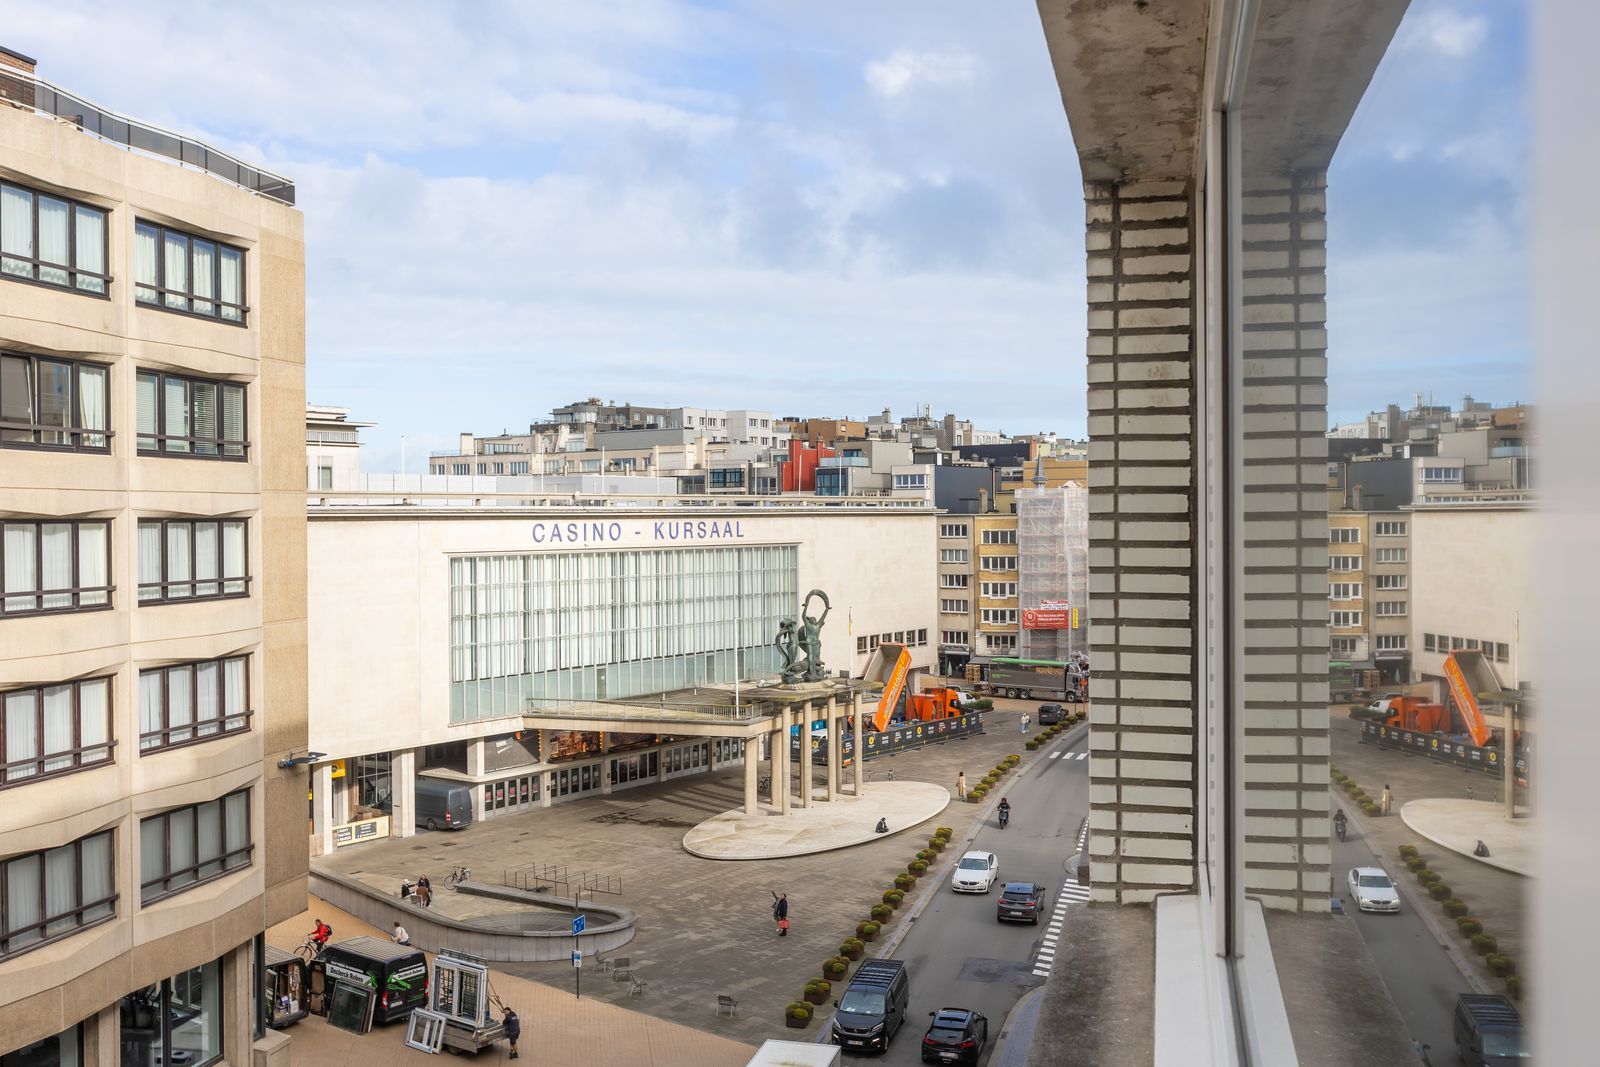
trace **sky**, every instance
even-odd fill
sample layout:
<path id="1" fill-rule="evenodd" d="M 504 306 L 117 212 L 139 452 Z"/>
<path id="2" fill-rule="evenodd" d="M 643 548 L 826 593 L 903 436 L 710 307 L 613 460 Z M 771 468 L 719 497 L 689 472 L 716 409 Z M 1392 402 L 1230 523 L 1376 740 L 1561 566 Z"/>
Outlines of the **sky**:
<path id="1" fill-rule="evenodd" d="M 308 398 L 372 422 L 363 464 L 381 470 L 420 470 L 424 452 L 454 447 L 457 433 L 523 428 L 558 405 L 590 396 L 649 405 L 751 408 L 798 415 L 909 414 L 922 403 L 1009 433 L 1084 433 L 1085 327 L 1081 177 L 1033 3 L 619 0 L 571 2 L 114 3 L 109 0 L 8 0 L 4 44 L 40 59 L 40 74 L 99 103 L 206 140 L 294 179 L 306 229 Z M 1415 0 L 1334 162 L 1329 188 L 1330 418 L 1348 419 L 1417 391 L 1511 402 L 1526 391 L 1524 14 L 1507 0 Z"/>

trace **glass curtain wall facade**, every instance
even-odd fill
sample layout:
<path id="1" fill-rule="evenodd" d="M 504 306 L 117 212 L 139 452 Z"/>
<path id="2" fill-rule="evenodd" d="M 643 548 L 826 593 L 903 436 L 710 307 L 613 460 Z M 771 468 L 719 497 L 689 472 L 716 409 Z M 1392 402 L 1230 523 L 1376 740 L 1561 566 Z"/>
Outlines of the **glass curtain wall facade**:
<path id="1" fill-rule="evenodd" d="M 525 712 L 529 700 L 615 699 L 698 684 L 722 683 L 778 670 L 778 655 L 771 642 L 781 618 L 793 616 L 798 604 L 797 549 L 790 545 L 458 557 L 451 560 L 451 722 L 460 723 Z"/>

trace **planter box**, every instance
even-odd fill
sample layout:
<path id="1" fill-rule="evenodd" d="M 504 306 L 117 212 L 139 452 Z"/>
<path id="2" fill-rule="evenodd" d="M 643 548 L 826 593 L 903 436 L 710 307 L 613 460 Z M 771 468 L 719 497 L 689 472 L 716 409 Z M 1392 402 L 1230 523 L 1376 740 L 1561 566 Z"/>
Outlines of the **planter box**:
<path id="1" fill-rule="evenodd" d="M 786 1024 L 789 1028 L 804 1028 L 810 1023 L 810 1018 L 797 1019 L 790 1017 L 786 1014 L 785 1018 Z"/>

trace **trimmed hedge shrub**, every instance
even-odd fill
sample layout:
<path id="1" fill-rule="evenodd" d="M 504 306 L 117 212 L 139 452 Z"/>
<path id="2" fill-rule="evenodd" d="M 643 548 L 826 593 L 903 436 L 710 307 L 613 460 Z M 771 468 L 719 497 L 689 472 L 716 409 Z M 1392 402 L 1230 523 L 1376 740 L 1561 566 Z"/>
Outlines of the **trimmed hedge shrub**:
<path id="1" fill-rule="evenodd" d="M 1443 902 L 1449 899 L 1452 895 L 1451 887 L 1441 882 L 1434 882 L 1429 887 L 1428 891 L 1432 899 Z"/>
<path id="2" fill-rule="evenodd" d="M 912 888 L 916 884 L 916 879 L 909 873 L 897 874 L 894 880 L 894 886 L 903 892 Z"/>
<path id="3" fill-rule="evenodd" d="M 1037 739 L 1029 739 L 1025 744 L 1025 748 L 1029 751 L 1036 751 L 1039 747 L 1039 743 Z"/>
<path id="4" fill-rule="evenodd" d="M 941 853 L 947 845 L 947 841 L 943 838 L 935 837 L 929 839 L 927 848 L 921 851 L 927 851 L 933 853 L 935 858 Z M 927 862 L 931 863 L 933 859 L 928 859 Z"/>
<path id="5" fill-rule="evenodd" d="M 842 957 L 830 957 L 822 964 L 822 971 L 825 977 L 835 981 L 844 976 L 848 971 L 849 961 Z"/>
<path id="6" fill-rule="evenodd" d="M 1486 961 L 1492 974 L 1498 977 L 1510 977 L 1516 973 L 1516 963 L 1511 957 L 1499 954 L 1491 954 L 1486 957 Z"/>
<path id="7" fill-rule="evenodd" d="M 1468 939 L 1481 933 L 1483 929 L 1481 921 L 1475 917 L 1469 915 L 1457 918 L 1458 932 Z"/>
<path id="8" fill-rule="evenodd" d="M 1524 980 L 1522 976 L 1513 974 L 1507 977 L 1505 981 L 1506 992 L 1508 996 L 1515 1000 L 1521 1000 L 1523 996 L 1524 984 Z"/>
<path id="9" fill-rule="evenodd" d="M 1380 808 L 1378 804 L 1369 800 L 1361 802 L 1361 808 L 1364 814 L 1371 816 L 1379 814 Z"/>
<path id="10" fill-rule="evenodd" d="M 947 841 L 953 837 L 953 829 L 949 827 L 941 826 L 934 831 L 934 836 L 945 839 Z"/>
<path id="11" fill-rule="evenodd" d="M 1466 902 L 1453 897 L 1444 901 L 1442 906 L 1444 911 L 1451 918 L 1458 918 L 1467 915 L 1469 908 Z"/>
<path id="12" fill-rule="evenodd" d="M 872 919 L 881 924 L 888 922 L 893 916 L 894 912 L 894 908 L 890 905 L 886 903 L 875 904 L 871 909 L 869 913 Z"/>
<path id="13" fill-rule="evenodd" d="M 981 787 L 968 791 L 968 801 L 974 803 L 982 800 L 987 791 Z"/>
<path id="14" fill-rule="evenodd" d="M 892 908 L 897 908 L 904 902 L 904 892 L 897 888 L 892 888 L 882 893 L 882 899 L 883 903 L 888 905 Z"/>
<path id="15" fill-rule="evenodd" d="M 908 865 L 908 872 L 914 877 L 920 877 L 927 872 L 928 864 L 921 860 L 913 860 Z"/>
<path id="16" fill-rule="evenodd" d="M 1470 942 L 1475 952 L 1481 956 L 1485 956 L 1498 950 L 1498 944 L 1495 938 L 1485 933 L 1479 933 L 1471 938 Z"/>
<path id="17" fill-rule="evenodd" d="M 1421 855 L 1413 855 L 1405 860 L 1405 864 L 1408 870 L 1414 873 L 1419 872 L 1426 867 L 1426 861 Z"/>
<path id="18" fill-rule="evenodd" d="M 1424 867 L 1415 872 L 1417 880 L 1419 883 L 1425 886 L 1429 883 L 1439 880 L 1438 874 Z"/>
<path id="19" fill-rule="evenodd" d="M 809 1022 L 812 1016 L 811 1005 L 804 1002 L 795 1002 L 788 1005 L 785 1011 L 786 1018 L 800 1022 Z"/>

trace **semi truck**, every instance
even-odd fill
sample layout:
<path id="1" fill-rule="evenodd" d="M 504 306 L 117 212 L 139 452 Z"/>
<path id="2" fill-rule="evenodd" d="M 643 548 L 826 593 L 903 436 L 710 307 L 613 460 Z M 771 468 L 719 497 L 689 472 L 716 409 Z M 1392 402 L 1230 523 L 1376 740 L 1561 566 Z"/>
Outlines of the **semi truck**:
<path id="1" fill-rule="evenodd" d="M 1072 703 L 1087 699 L 1088 674 L 1079 670 L 1072 664 L 1062 662 L 1008 658 L 977 658 L 967 664 L 964 675 L 978 693 L 1009 698 L 1060 701 Z"/>

